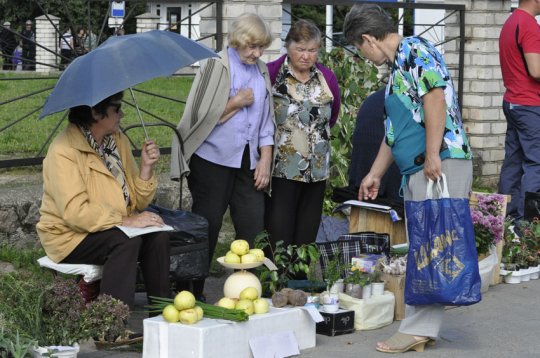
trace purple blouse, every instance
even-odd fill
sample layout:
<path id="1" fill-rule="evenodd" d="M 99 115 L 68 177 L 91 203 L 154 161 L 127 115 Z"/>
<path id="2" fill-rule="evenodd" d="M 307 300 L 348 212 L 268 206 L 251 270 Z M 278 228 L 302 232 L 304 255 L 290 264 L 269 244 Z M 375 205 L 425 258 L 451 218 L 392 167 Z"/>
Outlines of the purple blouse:
<path id="1" fill-rule="evenodd" d="M 236 114 L 223 124 L 218 124 L 195 153 L 202 158 L 211 162 L 224 166 L 234 168 L 240 168 L 245 145 L 249 145 L 251 169 L 255 169 L 260 157 L 258 147 L 274 145 L 274 125 L 270 111 L 270 105 L 264 78 L 256 64 L 250 65 L 242 63 L 236 50 L 229 46 L 228 50 L 231 87 L 228 96 L 232 97 L 242 88 L 252 88 L 254 96 L 254 104 L 239 110 Z"/>

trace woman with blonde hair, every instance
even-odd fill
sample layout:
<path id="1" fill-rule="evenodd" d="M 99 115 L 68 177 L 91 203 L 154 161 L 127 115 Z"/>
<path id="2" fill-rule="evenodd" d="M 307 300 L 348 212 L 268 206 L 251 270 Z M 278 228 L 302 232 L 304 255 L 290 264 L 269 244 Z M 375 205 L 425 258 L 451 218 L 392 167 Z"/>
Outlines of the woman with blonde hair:
<path id="1" fill-rule="evenodd" d="M 272 147 L 274 143 L 274 123 L 270 81 L 266 64 L 259 59 L 272 41 L 272 36 L 268 25 L 257 14 L 247 13 L 238 17 L 229 28 L 228 47 L 219 53 L 220 58 L 212 58 L 203 63 L 194 80 L 178 129 L 184 141 L 184 152 L 180 150 L 179 141 L 174 137 L 171 161 L 171 179 L 180 179 L 184 159 L 189 162 L 188 184 L 193 200 L 192 211 L 206 218 L 209 223 L 209 233 L 210 261 L 213 255 L 225 212 L 229 207 L 237 238 L 252 242 L 257 233 L 264 229 L 264 189 L 268 187 L 272 163 Z M 201 299 L 204 281 L 194 281 L 193 293 Z"/>

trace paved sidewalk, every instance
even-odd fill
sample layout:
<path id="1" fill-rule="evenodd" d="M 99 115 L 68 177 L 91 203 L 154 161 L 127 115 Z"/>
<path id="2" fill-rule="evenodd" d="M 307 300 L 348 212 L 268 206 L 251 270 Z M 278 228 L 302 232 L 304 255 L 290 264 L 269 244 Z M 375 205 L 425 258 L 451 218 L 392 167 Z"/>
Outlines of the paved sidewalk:
<path id="1" fill-rule="evenodd" d="M 480 303 L 466 307 L 451 308 L 447 310 L 440 340 L 432 347 L 426 347 L 425 353 L 408 352 L 405 357 L 472 357 L 476 358 L 513 357 L 517 358 L 540 357 L 540 279 L 518 284 L 501 284 L 490 288 Z M 355 333 L 333 337 L 317 335 L 316 347 L 302 351 L 300 356 L 307 358 L 329 358 L 388 357 L 388 354 L 377 352 L 374 348 L 376 341 L 385 339 L 397 330 L 400 322 L 395 322 L 390 325 L 380 329 L 368 331 L 356 331 Z M 140 358 L 143 354 L 136 352 L 115 352 L 93 351 L 95 347 L 84 345 L 79 358 L 96 358 L 100 357 L 123 358 Z M 224 279 L 211 278 L 208 283 L 208 297 L 210 302 L 219 298 Z M 175 357 L 182 357 L 181 352 Z"/>

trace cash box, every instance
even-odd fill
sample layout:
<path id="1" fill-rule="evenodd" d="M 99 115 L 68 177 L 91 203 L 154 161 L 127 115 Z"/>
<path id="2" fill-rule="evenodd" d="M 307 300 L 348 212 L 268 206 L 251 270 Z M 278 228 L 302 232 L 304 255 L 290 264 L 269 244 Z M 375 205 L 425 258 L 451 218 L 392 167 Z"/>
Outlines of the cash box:
<path id="1" fill-rule="evenodd" d="M 331 313 L 325 312 L 321 310 L 320 312 L 324 319 L 325 320 L 316 324 L 316 333 L 325 335 L 332 336 L 350 333 L 354 332 L 354 311 L 350 310 L 343 310 L 341 309 L 336 312 Z"/>

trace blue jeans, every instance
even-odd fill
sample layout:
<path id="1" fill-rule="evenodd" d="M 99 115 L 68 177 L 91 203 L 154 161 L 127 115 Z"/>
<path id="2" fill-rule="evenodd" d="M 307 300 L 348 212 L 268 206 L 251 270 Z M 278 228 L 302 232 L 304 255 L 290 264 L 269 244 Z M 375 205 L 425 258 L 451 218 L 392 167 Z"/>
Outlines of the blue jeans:
<path id="1" fill-rule="evenodd" d="M 518 219 L 522 219 L 524 215 L 524 204 L 525 192 L 535 192 L 540 190 L 540 106 L 524 106 L 513 104 L 503 101 L 503 108 L 507 123 L 507 129 L 505 141 L 505 158 L 500 174 L 499 189 L 499 193 L 511 195 L 511 200 L 507 207 L 507 214 L 512 216 Z"/>

